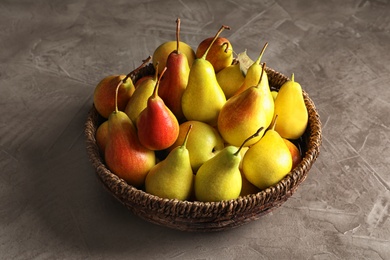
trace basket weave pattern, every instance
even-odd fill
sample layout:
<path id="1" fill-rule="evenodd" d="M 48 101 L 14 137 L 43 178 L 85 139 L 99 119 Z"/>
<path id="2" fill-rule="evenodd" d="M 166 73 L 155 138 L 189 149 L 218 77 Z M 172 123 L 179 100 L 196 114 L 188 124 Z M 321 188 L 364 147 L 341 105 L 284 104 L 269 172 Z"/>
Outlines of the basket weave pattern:
<path id="1" fill-rule="evenodd" d="M 309 171 L 319 154 L 319 148 L 322 142 L 321 125 L 320 119 L 314 104 L 305 91 L 302 91 L 309 116 L 308 126 L 300 144 L 303 151 L 303 157 L 299 165 L 277 184 L 262 191 L 232 200 L 216 202 L 183 201 L 160 198 L 145 192 L 130 185 L 110 171 L 106 166 L 97 146 L 95 135 L 97 127 L 103 121 L 93 106 L 90 111 L 85 126 L 87 152 L 98 177 L 108 191 L 136 215 L 150 222 L 179 230 L 190 231 L 216 231 L 236 227 L 257 219 L 263 215 L 280 206 L 295 192 L 298 187 L 306 178 Z M 278 89 L 288 78 L 270 68 L 266 68 L 271 88 Z M 153 75 L 153 67 L 149 65 L 135 75 L 131 75 L 132 80 L 136 80 L 145 75 Z"/>

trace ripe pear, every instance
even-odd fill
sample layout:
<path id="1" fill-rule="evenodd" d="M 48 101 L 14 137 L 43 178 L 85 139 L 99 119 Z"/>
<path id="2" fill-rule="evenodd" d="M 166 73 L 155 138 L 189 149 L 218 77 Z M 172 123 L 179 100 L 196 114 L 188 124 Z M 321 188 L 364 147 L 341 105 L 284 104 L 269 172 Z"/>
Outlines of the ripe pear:
<path id="1" fill-rule="evenodd" d="M 225 93 L 226 99 L 228 99 L 234 95 L 243 83 L 245 78 L 240 68 L 240 64 L 239 63 L 235 63 L 235 64 L 230 65 L 219 71 L 216 76 L 218 82 L 224 93 Z"/>
<path id="2" fill-rule="evenodd" d="M 232 46 L 230 42 L 227 38 L 221 37 L 217 37 L 217 38 L 212 45 L 206 56 L 206 60 L 208 60 L 213 66 L 215 73 L 217 73 L 228 66 L 232 64 L 233 58 L 233 50 Z M 213 37 L 210 37 L 203 40 L 198 46 L 196 53 L 196 58 L 200 58 L 203 56 L 211 42 L 213 41 Z"/>
<path id="3" fill-rule="evenodd" d="M 153 77 L 146 76 L 138 85 L 136 82 L 136 88 L 132 96 L 128 102 L 124 111 L 136 126 L 136 121 L 140 113 L 146 108 L 148 99 L 152 94 L 154 90 L 158 78 L 157 69 Z"/>
<path id="4" fill-rule="evenodd" d="M 224 148 L 224 141 L 216 129 L 205 123 L 198 121 L 187 121 L 179 125 L 179 135 L 177 139 L 173 145 L 168 149 L 170 151 L 176 147 L 181 145 L 185 138 L 188 127 L 192 125 L 191 135 L 189 137 L 186 146 L 189 152 L 190 160 L 193 171 L 196 172 L 203 163 L 216 155 L 220 151 Z"/>
<path id="5" fill-rule="evenodd" d="M 145 190 L 149 193 L 163 198 L 183 200 L 189 199 L 192 193 L 194 176 L 190 163 L 189 152 L 186 147 L 188 136 L 191 130 L 191 124 L 186 134 L 183 144 L 172 150 L 164 160 L 156 164 L 149 172 L 145 181 Z"/>
<path id="6" fill-rule="evenodd" d="M 287 139 L 297 139 L 302 136 L 306 129 L 308 122 L 308 112 L 304 100 L 301 85 L 297 82 L 294 81 L 294 74 L 292 74 L 291 80 L 289 80 L 282 85 L 275 100 L 275 115 L 278 115 L 278 123 L 274 129 L 283 137 Z"/>
<path id="7" fill-rule="evenodd" d="M 208 52 L 214 41 L 223 30 L 229 27 L 222 26 L 215 36 L 208 48 L 202 57 L 195 59 L 191 68 L 189 75 L 188 83 L 182 97 L 182 108 L 184 116 L 188 120 L 195 120 L 204 122 L 212 125 L 216 125 L 219 112 L 226 101 L 225 95 L 218 83 L 214 69 L 212 65 L 206 58 Z"/>
<path id="8" fill-rule="evenodd" d="M 130 98 L 135 91 L 135 87 L 130 77 L 134 73 L 138 71 L 143 67 L 150 61 L 151 57 L 149 57 L 137 68 L 128 74 L 126 75 L 112 75 L 108 76 L 101 80 L 95 88 L 93 96 L 94 105 L 99 114 L 103 117 L 107 119 L 111 113 L 115 110 L 115 94 L 116 88 L 119 82 L 121 83 L 118 93 L 118 97 L 117 104 L 119 110 L 123 112 Z"/>
<path id="9" fill-rule="evenodd" d="M 257 85 L 250 87 L 243 92 L 232 97 L 227 101 L 220 111 L 218 119 L 218 129 L 221 135 L 226 142 L 232 145 L 239 146 L 245 139 L 248 136 L 255 131 L 262 125 L 265 129 L 261 134 L 255 138 L 253 138 L 245 144 L 249 146 L 259 141 L 263 135 L 266 128 L 271 124 L 274 113 L 274 101 L 271 94 L 267 79 L 264 76 L 266 70 L 262 69 L 261 76 Z M 263 67 L 265 67 L 265 63 L 263 63 Z"/>
<path id="10" fill-rule="evenodd" d="M 180 30 L 180 19 L 177 19 L 177 28 L 176 30 L 177 46 L 176 50 L 172 51 L 168 57 L 166 64 L 167 70 L 161 80 L 158 93 L 163 100 L 167 107 L 171 110 L 178 120 L 180 122 L 185 119 L 182 111 L 181 100 L 184 91 L 187 85 L 190 69 L 186 55 L 179 50 L 180 48 L 179 34 Z"/>
<path id="11" fill-rule="evenodd" d="M 273 125 L 256 144 L 250 147 L 243 158 L 242 169 L 246 179 L 257 187 L 262 190 L 276 184 L 286 176 L 292 170 L 292 158 L 289 150 L 282 138 L 274 129 L 276 121 L 275 120 Z"/>
<path id="12" fill-rule="evenodd" d="M 155 153 L 141 145 L 138 138 L 135 126 L 130 119 L 124 112 L 120 111 L 117 108 L 112 112 L 108 119 L 108 136 L 104 155 L 105 163 L 110 170 L 119 177 L 123 179 L 128 183 L 136 187 L 141 187 L 144 183 L 146 176 L 149 171 L 155 164 L 156 160 Z"/>
<path id="13" fill-rule="evenodd" d="M 241 154 L 240 152 L 246 142 L 259 134 L 263 127 L 261 127 L 251 136 L 244 141 L 239 148 L 232 146 L 227 146 L 215 156 L 207 161 L 200 167 L 195 176 L 194 188 L 196 200 L 208 202 L 228 200 L 239 198 L 242 187 L 242 176 L 239 168 L 241 159 Z"/>
<path id="14" fill-rule="evenodd" d="M 105 149 L 108 137 L 108 121 L 106 120 L 102 124 L 101 123 L 97 129 L 95 134 L 96 142 L 100 152 L 103 154 L 104 154 Z"/>
<path id="15" fill-rule="evenodd" d="M 158 72 L 158 74 L 161 74 L 162 70 L 166 67 L 166 63 L 169 55 L 178 48 L 180 52 L 184 54 L 187 58 L 188 66 L 191 67 L 194 60 L 195 60 L 196 56 L 194 51 L 191 46 L 184 42 L 180 41 L 179 44 L 179 48 L 177 45 L 177 40 L 175 41 L 168 41 L 163 43 L 156 48 L 152 56 L 153 58 L 153 64 Z M 158 67 L 155 65 L 159 64 L 159 66 Z"/>
<path id="16" fill-rule="evenodd" d="M 261 60 L 266 48 L 268 45 L 268 43 L 265 43 L 256 61 L 253 62 L 253 63 L 248 69 L 246 73 L 244 82 L 243 83 L 240 87 L 235 94 L 238 94 L 249 88 L 258 84 L 260 77 L 262 73 L 262 69 Z M 268 82 L 268 77 L 266 71 L 263 76 L 266 81 Z"/>
<path id="17" fill-rule="evenodd" d="M 154 90 L 152 94 L 148 99 L 146 108 L 139 115 L 136 122 L 138 137 L 142 145 L 151 150 L 162 150 L 171 146 L 177 139 L 179 132 L 179 124 L 177 118 L 165 104 L 163 100 L 158 95 L 158 91 L 160 80 L 166 70 L 165 68 L 162 72 L 158 81 L 156 82 Z"/>
<path id="18" fill-rule="evenodd" d="M 299 148 L 291 141 L 287 139 L 283 138 L 284 141 L 288 147 L 290 151 L 292 158 L 292 169 L 293 169 L 301 162 L 302 158 Z"/>

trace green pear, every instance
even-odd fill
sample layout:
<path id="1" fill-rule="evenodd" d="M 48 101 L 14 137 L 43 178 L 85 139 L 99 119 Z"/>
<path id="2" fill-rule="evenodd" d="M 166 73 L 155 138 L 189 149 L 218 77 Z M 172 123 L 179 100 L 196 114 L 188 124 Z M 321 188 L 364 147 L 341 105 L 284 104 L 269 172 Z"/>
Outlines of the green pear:
<path id="1" fill-rule="evenodd" d="M 139 142 L 135 126 L 127 115 L 123 111 L 118 111 L 118 107 L 116 106 L 115 111 L 112 112 L 108 119 L 108 135 L 104 153 L 105 162 L 108 168 L 116 175 L 135 187 L 141 187 L 144 183 L 146 176 L 151 168 L 155 165 L 156 159 L 154 151 L 152 151 L 146 148 Z M 119 85 L 117 86 L 116 97 L 117 95 Z"/>
<path id="2" fill-rule="evenodd" d="M 254 61 L 252 65 L 247 70 L 243 84 L 240 87 L 235 94 L 238 94 L 253 86 L 257 85 L 259 81 L 260 77 L 262 73 L 262 69 L 261 60 L 266 48 L 268 45 L 268 43 L 265 43 L 256 61 Z M 263 76 L 268 83 L 268 77 L 266 72 Z"/>
<path id="3" fill-rule="evenodd" d="M 185 120 L 182 110 L 182 106 L 181 101 L 183 93 L 188 84 L 188 80 L 190 69 L 186 55 L 180 51 L 180 43 L 179 39 L 180 25 L 180 19 L 177 19 L 177 30 L 176 28 L 177 47 L 167 58 L 166 66 L 167 70 L 161 80 L 158 94 L 164 101 L 167 107 L 171 110 L 180 123 Z"/>
<path id="4" fill-rule="evenodd" d="M 308 112 L 304 100 L 301 86 L 299 83 L 294 81 L 294 74 L 292 74 L 291 80 L 289 80 L 282 85 L 275 100 L 275 115 L 278 115 L 278 123 L 274 129 L 283 137 L 287 139 L 297 139 L 302 136 L 306 129 L 308 122 Z"/>
<path id="5" fill-rule="evenodd" d="M 256 85 L 245 90 L 245 91 L 230 98 L 221 109 L 218 119 L 218 130 L 225 141 L 231 145 L 238 146 L 245 140 L 245 138 L 262 126 L 266 128 L 271 124 L 274 113 L 274 101 L 269 89 L 268 80 L 264 77 L 266 74 L 263 68 L 262 71 L 259 81 Z M 265 129 L 259 136 L 250 140 L 246 145 L 249 146 L 260 140 L 264 133 Z M 265 69 L 265 63 L 262 64 Z"/>
<path id="6" fill-rule="evenodd" d="M 158 74 L 156 69 L 154 76 L 152 77 L 147 76 L 138 84 L 136 83 L 137 87 L 136 87 L 134 92 L 127 104 L 124 111 L 132 121 L 136 126 L 137 119 L 139 115 L 147 106 L 147 102 L 149 98 L 152 94 L 153 92 L 158 79 Z"/>
<path id="7" fill-rule="evenodd" d="M 208 48 L 202 57 L 195 59 L 190 70 L 188 83 L 182 97 L 182 108 L 184 116 L 188 120 L 195 120 L 204 122 L 212 125 L 216 125 L 219 112 L 226 101 L 225 95 L 218 83 L 214 69 L 212 65 L 206 58 L 208 52 L 214 41 L 218 36 L 227 26 L 222 26 L 215 36 Z"/>
<path id="8" fill-rule="evenodd" d="M 228 99 L 234 95 L 243 83 L 245 79 L 243 74 L 240 68 L 240 64 L 239 63 L 235 63 L 235 64 L 230 65 L 219 71 L 216 76 L 219 84 L 225 94 L 226 98 L 227 99 Z"/>
<path id="9" fill-rule="evenodd" d="M 281 136 L 274 130 L 276 122 L 276 119 L 272 126 L 257 143 L 250 147 L 243 158 L 242 166 L 242 170 L 247 180 L 260 189 L 265 189 L 276 184 L 284 178 L 292 169 L 292 157 L 288 147 Z"/>
<path id="10" fill-rule="evenodd" d="M 194 177 L 189 158 L 189 152 L 186 147 L 188 136 L 191 130 L 191 124 L 187 132 L 186 137 L 182 145 L 177 147 L 170 152 L 166 158 L 155 165 L 148 174 L 145 181 L 145 190 L 149 193 L 158 196 L 162 198 L 184 200 L 189 199 L 192 193 Z"/>
<path id="11" fill-rule="evenodd" d="M 228 146 L 226 147 L 216 155 L 207 161 L 200 167 L 195 176 L 194 191 L 195 189 L 195 196 L 197 200 L 205 202 L 211 202 L 235 199 L 239 197 L 242 189 L 242 176 L 239 168 L 241 159 L 241 154 L 240 152 L 246 142 L 258 135 L 263 128 L 262 126 L 258 131 L 244 141 L 239 148 L 232 146 Z"/>

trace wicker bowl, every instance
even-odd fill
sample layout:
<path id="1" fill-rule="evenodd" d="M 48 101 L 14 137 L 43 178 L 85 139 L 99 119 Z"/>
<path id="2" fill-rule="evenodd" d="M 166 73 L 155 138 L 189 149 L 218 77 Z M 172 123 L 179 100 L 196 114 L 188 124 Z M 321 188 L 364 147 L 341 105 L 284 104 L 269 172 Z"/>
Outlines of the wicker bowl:
<path id="1" fill-rule="evenodd" d="M 319 154 L 319 150 L 322 140 L 320 119 L 313 102 L 304 90 L 303 94 L 309 117 L 308 128 L 299 141 L 299 145 L 302 151 L 302 161 L 283 179 L 275 185 L 257 193 L 240 197 L 234 200 L 214 202 L 184 201 L 165 199 L 152 195 L 130 185 L 110 171 L 106 166 L 98 148 L 95 137 L 96 130 L 103 120 L 92 105 L 85 126 L 87 153 L 100 181 L 108 191 L 134 214 L 150 222 L 178 230 L 189 231 L 218 231 L 233 228 L 258 219 L 263 215 L 281 206 L 295 192 L 298 187 L 306 178 L 309 171 Z M 289 79 L 285 76 L 267 67 L 267 72 L 271 89 L 278 90 L 282 84 Z M 151 64 L 131 76 L 134 81 L 145 75 L 152 75 L 154 70 Z"/>

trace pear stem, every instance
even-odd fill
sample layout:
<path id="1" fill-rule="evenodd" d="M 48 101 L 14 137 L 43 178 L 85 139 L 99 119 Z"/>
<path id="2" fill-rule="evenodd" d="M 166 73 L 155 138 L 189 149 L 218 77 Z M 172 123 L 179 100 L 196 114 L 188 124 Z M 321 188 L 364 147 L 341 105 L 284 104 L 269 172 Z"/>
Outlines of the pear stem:
<path id="1" fill-rule="evenodd" d="M 230 30 L 230 27 L 225 25 L 222 25 L 220 29 L 218 31 L 214 37 L 212 41 L 201 58 L 202 59 L 206 59 L 206 57 L 213 44 L 216 40 L 220 34 L 224 29 Z"/>
<path id="2" fill-rule="evenodd" d="M 261 59 L 264 53 L 267 46 L 268 46 L 268 42 L 266 42 L 261 51 L 259 55 L 259 56 L 255 62 L 259 64 L 260 64 Z"/>
<path id="3" fill-rule="evenodd" d="M 179 53 L 179 49 L 180 35 L 180 18 L 177 18 L 176 23 L 176 37 L 177 45 L 176 52 Z"/>
<path id="4" fill-rule="evenodd" d="M 295 79 L 294 78 L 294 73 L 292 73 L 291 80 L 293 83 Z"/>
<path id="5" fill-rule="evenodd" d="M 228 42 L 224 42 L 222 45 L 222 47 L 226 46 L 224 52 L 227 53 L 229 49 L 229 43 Z"/>
<path id="6" fill-rule="evenodd" d="M 273 130 L 275 129 L 276 124 L 278 117 L 278 116 L 276 113 L 274 120 L 273 121 L 270 129 Z"/>
<path id="7" fill-rule="evenodd" d="M 124 81 L 122 80 L 120 80 L 116 88 L 115 93 L 115 111 L 113 112 L 118 113 L 119 109 L 118 111 L 118 96 L 119 88 Z"/>
<path id="8" fill-rule="evenodd" d="M 256 132 L 256 133 L 249 137 L 243 142 L 239 148 L 234 154 L 236 156 L 237 156 L 246 143 L 250 140 L 258 136 L 259 136 L 260 132 L 264 129 L 264 127 L 260 127 Z"/>
<path id="9" fill-rule="evenodd" d="M 190 124 L 187 131 L 185 138 L 183 142 L 182 147 L 186 147 L 189 135 L 190 132 L 193 127 L 193 126 L 194 125 Z"/>
<path id="10" fill-rule="evenodd" d="M 259 86 L 262 80 L 265 68 L 266 64 L 265 61 L 262 66 L 262 70 L 259 81 L 257 86 Z"/>
<path id="11" fill-rule="evenodd" d="M 167 69 L 167 67 L 164 67 L 164 68 L 159 77 L 155 85 L 152 95 L 153 98 L 156 98 L 158 95 L 158 90 L 161 79 Z"/>
<path id="12" fill-rule="evenodd" d="M 129 78 L 136 73 L 142 68 L 146 66 L 147 62 L 148 64 L 149 62 L 152 58 L 152 56 L 150 56 L 144 60 L 143 59 L 143 63 L 138 67 L 125 76 L 126 77 L 122 80 L 124 84 L 126 82 L 128 78 Z"/>

